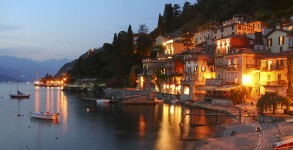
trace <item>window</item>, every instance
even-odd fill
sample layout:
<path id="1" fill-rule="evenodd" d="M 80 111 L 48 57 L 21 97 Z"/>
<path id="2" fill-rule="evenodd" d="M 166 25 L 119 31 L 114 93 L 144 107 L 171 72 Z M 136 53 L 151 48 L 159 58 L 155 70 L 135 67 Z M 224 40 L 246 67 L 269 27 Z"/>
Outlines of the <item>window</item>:
<path id="1" fill-rule="evenodd" d="M 272 46 L 272 38 L 268 38 L 270 39 L 267 39 L 267 45 L 268 47 Z"/>
<path id="2" fill-rule="evenodd" d="M 279 45 L 283 45 L 284 43 L 284 36 L 280 36 L 279 39 Z"/>
<path id="3" fill-rule="evenodd" d="M 238 30 L 241 30 L 241 26 L 238 26 Z"/>
<path id="4" fill-rule="evenodd" d="M 220 47 L 218 47 L 218 56 L 220 56 Z"/>
<path id="5" fill-rule="evenodd" d="M 217 34 L 217 30 L 214 30 L 214 34 Z"/>
<path id="6" fill-rule="evenodd" d="M 283 50 L 282 46 L 281 48 L 280 46 L 280 52 L 284 51 Z"/>
<path id="7" fill-rule="evenodd" d="M 221 38 L 223 38 L 223 34 L 221 34 Z"/>
<path id="8" fill-rule="evenodd" d="M 221 79 L 221 74 L 219 72 L 217 75 L 217 79 Z"/>
<path id="9" fill-rule="evenodd" d="M 224 32 L 224 29 L 222 27 L 221 32 Z"/>
<path id="10" fill-rule="evenodd" d="M 202 72 L 205 72 L 206 70 L 207 69 L 203 66 L 201 69 Z"/>
<path id="11" fill-rule="evenodd" d="M 234 26 L 232 26 L 232 30 L 234 30 Z"/>

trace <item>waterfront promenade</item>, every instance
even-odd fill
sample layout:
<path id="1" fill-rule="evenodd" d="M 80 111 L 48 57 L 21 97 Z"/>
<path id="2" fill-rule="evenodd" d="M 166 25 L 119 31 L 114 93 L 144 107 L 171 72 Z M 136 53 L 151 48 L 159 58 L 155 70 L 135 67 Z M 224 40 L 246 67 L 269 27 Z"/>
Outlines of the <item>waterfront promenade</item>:
<path id="1" fill-rule="evenodd" d="M 241 119 L 241 123 L 230 124 L 228 125 L 224 125 L 226 129 L 221 137 L 204 139 L 199 141 L 199 144 L 194 145 L 190 143 L 188 145 L 190 146 L 186 149 L 205 149 L 209 150 L 216 149 L 224 150 L 231 149 L 241 149 L 241 150 L 245 149 L 249 150 L 253 149 L 258 150 L 266 150 L 273 149 L 273 143 L 279 142 L 282 137 L 293 135 L 293 124 L 285 121 L 279 121 L 269 122 L 256 120 L 251 117 L 244 117 Z M 239 114 L 239 109 L 242 115 L 248 115 L 249 112 L 251 115 L 257 112 L 254 106 L 242 104 L 237 105 L 233 106 L 226 106 L 196 103 L 192 106 L 199 107 L 203 108 L 216 110 L 230 114 L 231 114 L 237 117 Z M 260 126 L 261 130 L 259 133 L 256 129 Z"/>

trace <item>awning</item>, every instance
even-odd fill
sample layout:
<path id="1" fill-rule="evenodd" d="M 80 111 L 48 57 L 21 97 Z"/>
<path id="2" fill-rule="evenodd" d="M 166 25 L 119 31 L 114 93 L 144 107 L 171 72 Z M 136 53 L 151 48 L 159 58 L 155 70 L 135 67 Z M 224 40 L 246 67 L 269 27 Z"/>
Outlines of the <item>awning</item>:
<path id="1" fill-rule="evenodd" d="M 235 88 L 239 86 L 240 85 L 225 85 L 221 86 L 215 89 L 215 91 L 230 91 Z"/>
<path id="2" fill-rule="evenodd" d="M 211 91 L 220 86 L 216 86 L 207 85 L 203 86 L 195 90 L 200 90 Z"/>

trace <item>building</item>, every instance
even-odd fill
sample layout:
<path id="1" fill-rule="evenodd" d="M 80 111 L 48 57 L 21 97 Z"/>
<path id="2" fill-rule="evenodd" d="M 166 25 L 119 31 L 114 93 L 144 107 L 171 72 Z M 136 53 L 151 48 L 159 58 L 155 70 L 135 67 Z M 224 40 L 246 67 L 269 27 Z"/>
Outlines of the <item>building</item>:
<path id="1" fill-rule="evenodd" d="M 277 53 L 285 51 L 292 51 L 293 49 L 293 41 L 292 32 L 284 30 L 276 29 L 270 32 L 270 33 L 266 35 L 266 39 L 265 50 L 272 51 L 270 52 Z"/>
<path id="2" fill-rule="evenodd" d="M 198 53 L 193 56 L 185 58 L 184 61 L 184 69 L 185 71 L 184 78 L 181 83 L 181 88 L 182 86 L 181 93 L 181 100 L 190 100 L 197 101 L 195 90 L 197 88 L 203 85 L 205 85 L 206 79 L 208 79 L 215 78 L 214 59 L 214 55 L 212 54 Z"/>
<path id="3" fill-rule="evenodd" d="M 288 82 L 288 66 L 287 59 L 290 54 L 292 54 L 292 52 L 288 51 L 283 51 L 285 52 L 275 53 L 264 57 L 259 61 L 261 62 L 260 69 L 259 84 L 260 82 L 260 94 L 262 95 L 266 93 L 267 92 L 275 92 L 283 96 L 286 96 L 287 92 Z"/>

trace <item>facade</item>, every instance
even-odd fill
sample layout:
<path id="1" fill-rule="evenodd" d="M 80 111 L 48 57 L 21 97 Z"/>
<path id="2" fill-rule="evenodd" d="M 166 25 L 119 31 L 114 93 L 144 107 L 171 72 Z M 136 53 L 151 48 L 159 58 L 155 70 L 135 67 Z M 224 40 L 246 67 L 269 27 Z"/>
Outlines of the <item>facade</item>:
<path id="1" fill-rule="evenodd" d="M 283 96 L 286 96 L 287 92 L 288 80 L 288 66 L 287 59 L 290 54 L 292 54 L 292 52 L 284 51 L 286 52 L 283 52 L 272 54 L 262 58 L 260 61 L 261 62 L 260 69 L 259 84 L 260 82 L 260 94 L 264 94 L 267 92 L 275 92 Z"/>
<path id="2" fill-rule="evenodd" d="M 272 51 L 270 52 L 277 53 L 285 51 L 289 51 L 293 50 L 293 44 L 292 33 L 288 31 L 276 29 L 276 30 L 271 31 L 266 37 L 266 39 L 265 50 Z"/>
<path id="3" fill-rule="evenodd" d="M 195 93 L 197 88 L 203 85 L 205 85 L 206 79 L 216 78 L 215 77 L 214 61 L 214 57 L 212 54 L 208 54 L 198 53 L 193 56 L 184 59 L 184 69 L 185 71 L 184 78 L 181 83 L 181 88 L 182 86 L 181 93 L 181 100 L 190 100 L 197 101 Z"/>
<path id="4" fill-rule="evenodd" d="M 184 68 L 183 61 L 183 56 L 181 55 L 176 55 L 171 59 L 166 60 L 166 61 L 163 66 L 164 70 L 163 72 L 166 76 L 166 79 L 162 82 L 161 83 L 161 92 L 166 93 L 180 95 L 181 93 L 181 81 L 183 77 Z"/>

